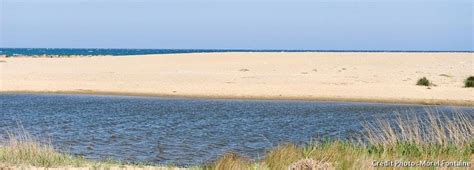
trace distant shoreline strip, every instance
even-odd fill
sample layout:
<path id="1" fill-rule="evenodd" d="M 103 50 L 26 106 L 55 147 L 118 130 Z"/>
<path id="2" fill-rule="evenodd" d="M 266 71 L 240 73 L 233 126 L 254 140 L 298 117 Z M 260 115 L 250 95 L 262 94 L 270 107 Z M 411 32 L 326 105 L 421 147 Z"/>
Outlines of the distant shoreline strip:
<path id="1" fill-rule="evenodd" d="M 75 95 L 90 95 L 113 96 L 145 97 L 154 97 L 192 99 L 212 99 L 235 100 L 263 100 L 286 101 L 310 101 L 333 102 L 345 102 L 368 103 L 393 104 L 401 104 L 424 105 L 436 105 L 451 106 L 474 107 L 474 101 L 456 100 L 425 99 L 386 98 L 375 99 L 369 98 L 357 98 L 341 97 L 303 96 L 243 96 L 221 95 L 193 95 L 179 94 L 181 95 L 173 94 L 147 93 L 131 92 L 122 92 L 104 91 L 82 90 L 78 90 L 76 91 L 0 91 L 0 95 L 9 94 L 52 94 Z"/>
<path id="2" fill-rule="evenodd" d="M 322 53 L 326 52 L 357 53 L 474 53 L 474 51 L 441 51 L 405 50 L 337 50 L 289 50 L 281 49 L 283 50 L 267 49 L 256 50 L 248 49 L 116 49 L 94 48 L 0 48 L 0 54 L 8 57 L 15 56 L 42 56 L 46 55 L 65 56 L 92 56 L 109 55 L 114 56 L 137 55 L 164 54 L 174 54 L 197 53 L 205 53 L 228 52 L 286 52 L 290 53 L 295 52 L 318 52 Z"/>

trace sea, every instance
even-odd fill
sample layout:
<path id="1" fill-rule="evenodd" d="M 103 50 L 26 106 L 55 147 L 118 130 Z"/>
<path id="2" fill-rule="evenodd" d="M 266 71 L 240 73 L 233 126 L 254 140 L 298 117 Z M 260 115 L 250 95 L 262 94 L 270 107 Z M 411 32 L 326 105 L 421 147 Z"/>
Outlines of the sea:
<path id="1" fill-rule="evenodd" d="M 160 54 L 192 53 L 201 53 L 224 52 L 472 52 L 474 51 L 411 51 L 377 50 L 310 50 L 278 49 L 262 49 L 258 50 L 252 49 L 117 49 L 95 48 L 0 48 L 0 56 L 14 57 L 17 56 L 28 56 L 53 55 L 57 56 L 80 55 L 92 56 L 101 55 L 110 55 L 114 56 L 133 55 Z"/>

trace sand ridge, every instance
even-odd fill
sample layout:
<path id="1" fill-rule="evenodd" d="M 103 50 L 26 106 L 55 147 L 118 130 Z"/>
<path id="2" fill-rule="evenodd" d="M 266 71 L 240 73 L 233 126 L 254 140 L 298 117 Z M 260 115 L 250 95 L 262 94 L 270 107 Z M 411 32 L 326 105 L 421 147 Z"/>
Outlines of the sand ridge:
<path id="1" fill-rule="evenodd" d="M 286 99 L 356 101 L 463 105 L 474 106 L 474 88 L 463 88 L 463 80 L 474 75 L 474 53 L 444 53 L 350 52 L 230 52 L 222 53 L 162 54 L 158 55 L 78 57 L 66 58 L 30 58 L 26 57 L 10 58 L 2 58 L 0 64 L 0 92 L 45 92 L 132 95 L 219 98 Z M 425 76 L 436 85 L 429 88 L 415 85 L 418 78 Z"/>

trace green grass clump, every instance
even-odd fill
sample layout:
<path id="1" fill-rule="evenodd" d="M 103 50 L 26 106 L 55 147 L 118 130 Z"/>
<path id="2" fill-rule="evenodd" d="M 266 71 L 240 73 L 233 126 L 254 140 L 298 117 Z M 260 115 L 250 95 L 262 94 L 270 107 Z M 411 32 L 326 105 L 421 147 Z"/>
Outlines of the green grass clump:
<path id="1" fill-rule="evenodd" d="M 465 83 L 465 87 L 474 87 L 474 76 L 471 76 L 467 78 L 464 83 Z"/>
<path id="2" fill-rule="evenodd" d="M 430 86 L 431 84 L 431 83 L 426 77 L 422 77 L 424 78 L 420 78 L 417 82 L 416 85 L 423 86 Z"/>

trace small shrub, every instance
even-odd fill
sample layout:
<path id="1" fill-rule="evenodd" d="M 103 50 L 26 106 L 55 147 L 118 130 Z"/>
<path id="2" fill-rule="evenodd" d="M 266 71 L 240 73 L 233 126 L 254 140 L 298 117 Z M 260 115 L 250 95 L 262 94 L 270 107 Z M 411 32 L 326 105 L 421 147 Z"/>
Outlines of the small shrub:
<path id="1" fill-rule="evenodd" d="M 469 77 L 465 80 L 465 87 L 474 87 L 474 76 L 471 76 Z"/>
<path id="2" fill-rule="evenodd" d="M 430 86 L 431 84 L 431 83 L 426 77 L 422 77 L 424 78 L 421 78 L 418 80 L 416 85 L 423 86 Z"/>

